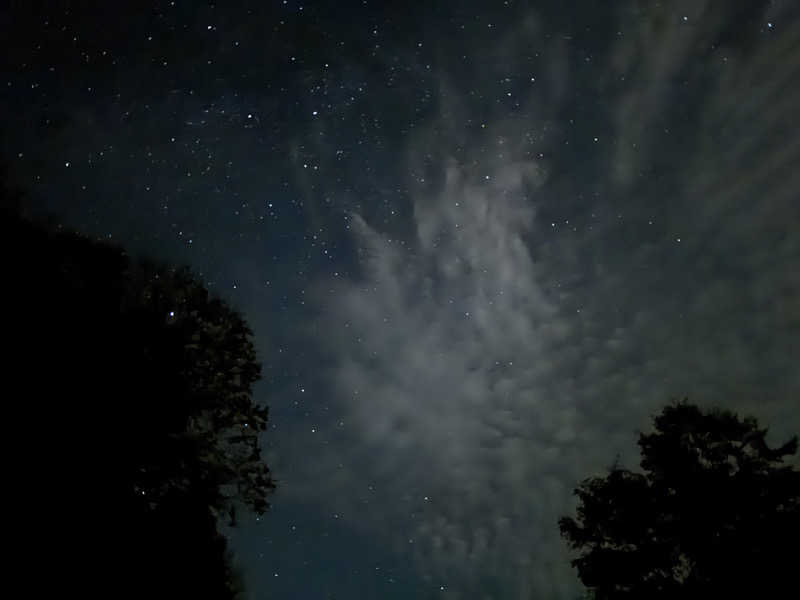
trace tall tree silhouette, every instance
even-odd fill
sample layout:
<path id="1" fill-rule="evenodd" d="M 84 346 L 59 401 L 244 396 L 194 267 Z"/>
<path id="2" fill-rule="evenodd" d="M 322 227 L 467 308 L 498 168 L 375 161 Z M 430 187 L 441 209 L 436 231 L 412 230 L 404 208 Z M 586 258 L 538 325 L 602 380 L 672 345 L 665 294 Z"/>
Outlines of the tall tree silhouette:
<path id="1" fill-rule="evenodd" d="M 563 517 L 558 520 L 561 534 L 573 549 L 583 551 L 572 563 L 584 584 L 598 600 L 622 598 L 729 598 L 782 597 L 787 590 L 795 589 L 800 539 L 800 472 L 788 465 L 780 465 L 784 457 L 797 452 L 797 435 L 778 449 L 770 449 L 763 439 L 768 429 L 760 429 L 754 417 L 738 418 L 734 413 L 717 409 L 705 413 L 686 400 L 668 405 L 654 420 L 655 432 L 639 436 L 644 474 L 613 466 L 606 478 L 586 478 L 575 491 L 579 499 L 577 518 Z"/>
<path id="2" fill-rule="evenodd" d="M 118 247 L 23 218 L 5 191 L 0 229 L 0 258 L 6 293 L 4 340 L 6 347 L 5 416 L 9 425 L 5 441 L 13 459 L 10 475 L 23 521 L 17 526 L 29 528 L 20 555 L 49 557 L 42 569 L 52 574 L 47 583 L 84 597 L 151 597 L 233 598 L 237 592 L 224 537 L 218 533 L 217 518 L 226 515 L 233 523 L 236 505 L 263 514 L 275 483 L 260 455 L 259 434 L 267 428 L 267 409 L 253 403 L 251 388 L 260 375 L 250 331 L 241 315 L 208 293 L 189 270 L 131 258 Z"/>

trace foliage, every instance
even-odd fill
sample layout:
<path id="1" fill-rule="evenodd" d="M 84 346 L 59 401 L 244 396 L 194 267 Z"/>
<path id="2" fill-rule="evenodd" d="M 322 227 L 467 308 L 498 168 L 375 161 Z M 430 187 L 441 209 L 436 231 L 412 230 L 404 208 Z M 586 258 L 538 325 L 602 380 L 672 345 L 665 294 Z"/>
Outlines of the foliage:
<path id="1" fill-rule="evenodd" d="M 763 439 L 768 429 L 760 429 L 755 418 L 740 419 L 729 411 L 704 412 L 686 400 L 667 406 L 654 420 L 655 432 L 640 435 L 642 474 L 613 466 L 606 478 L 586 478 L 575 491 L 579 499 L 577 518 L 563 517 L 558 521 L 561 533 L 572 549 L 584 551 L 572 562 L 582 581 L 597 599 L 633 598 L 708 598 L 762 596 L 790 588 L 798 557 L 797 544 L 800 539 L 800 473 L 790 466 L 780 465 L 784 457 L 796 453 L 798 442 L 797 435 L 778 449 L 770 449 Z"/>
<path id="2" fill-rule="evenodd" d="M 261 458 L 258 438 L 267 425 L 268 410 L 252 403 L 251 388 L 261 375 L 251 338 L 252 333 L 239 314 L 218 299 L 212 298 L 187 268 L 167 269 L 145 262 L 129 268 L 127 276 L 131 283 L 121 309 L 129 324 L 128 338 L 136 340 L 135 347 L 142 348 L 151 369 L 164 369 L 174 377 L 173 411 L 167 435 L 181 459 L 180 469 L 192 469 L 194 483 L 207 482 L 210 491 L 218 492 L 208 498 L 210 506 L 217 511 L 226 509 L 234 522 L 235 502 L 240 502 L 262 515 L 268 507 L 266 497 L 274 486 L 268 468 Z M 166 478 L 161 474 L 156 478 L 169 485 L 160 490 L 148 476 L 141 479 L 141 485 L 153 494 L 168 493 L 190 481 L 176 472 Z M 161 457 L 156 455 L 146 471 L 165 468 Z"/>
<path id="3" fill-rule="evenodd" d="M 259 434 L 266 429 L 268 410 L 252 402 L 252 385 L 261 375 L 249 329 L 240 314 L 211 296 L 186 268 L 175 269 L 142 260 L 134 260 L 118 247 L 20 217 L 5 191 L 0 224 L 0 251 L 7 303 L 4 326 L 6 390 L 4 396 L 7 453 L 13 457 L 8 477 L 17 493 L 14 498 L 28 528 L 19 555 L 48 556 L 48 569 L 62 590 L 80 591 L 80 596 L 234 598 L 238 593 L 224 537 L 217 531 L 217 515 L 224 511 L 233 518 L 237 504 L 263 514 L 274 483 L 260 455 Z"/>

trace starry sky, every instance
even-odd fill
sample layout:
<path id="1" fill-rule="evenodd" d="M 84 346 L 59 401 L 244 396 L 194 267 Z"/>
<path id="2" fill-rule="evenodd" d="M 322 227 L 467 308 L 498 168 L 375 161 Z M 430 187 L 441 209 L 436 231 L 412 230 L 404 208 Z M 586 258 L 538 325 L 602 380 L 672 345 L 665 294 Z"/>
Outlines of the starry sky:
<path id="1" fill-rule="evenodd" d="M 670 399 L 686 396 L 703 407 L 715 405 L 758 417 L 773 444 L 800 430 L 800 337 L 800 8 L 794 0 L 393 2 L 342 1 L 148 1 L 136 2 L 14 2 L 2 9 L 1 150 L 12 183 L 27 194 L 31 210 L 54 215 L 65 226 L 174 263 L 189 264 L 211 290 L 242 311 L 253 329 L 264 375 L 254 398 L 270 405 L 271 423 L 261 442 L 278 484 L 270 512 L 228 531 L 250 599 L 574 599 L 581 588 L 558 533 L 557 518 L 574 510 L 572 490 L 582 478 L 602 474 L 619 454 L 621 465 L 638 469 L 637 434 Z"/>

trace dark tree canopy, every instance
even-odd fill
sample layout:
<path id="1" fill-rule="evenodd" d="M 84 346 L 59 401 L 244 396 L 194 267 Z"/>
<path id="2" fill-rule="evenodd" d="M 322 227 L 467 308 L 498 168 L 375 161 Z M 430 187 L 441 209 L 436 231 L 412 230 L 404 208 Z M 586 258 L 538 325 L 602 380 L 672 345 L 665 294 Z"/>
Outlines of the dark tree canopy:
<path id="1" fill-rule="evenodd" d="M 161 447 L 142 447 L 136 456 L 148 456 L 152 466 L 144 468 L 140 486 L 148 492 L 151 504 L 161 496 L 203 482 L 207 489 L 207 503 L 216 511 L 226 510 L 233 519 L 235 504 L 240 502 L 261 515 L 267 508 L 266 498 L 273 486 L 269 472 L 260 455 L 257 435 L 267 427 L 267 409 L 253 404 L 251 386 L 260 378 L 260 369 L 251 340 L 252 333 L 239 314 L 217 299 L 213 299 L 186 268 L 168 269 L 145 262 L 130 266 L 126 275 L 129 282 L 120 310 L 128 322 L 127 337 L 146 364 L 146 371 L 156 374 L 161 389 L 171 389 L 169 409 L 165 409 L 159 395 L 150 397 L 158 403 L 139 415 L 147 420 L 154 411 L 163 429 L 160 440 L 172 448 L 166 454 L 177 459 L 173 465 L 165 466 Z"/>
<path id="2" fill-rule="evenodd" d="M 217 515 L 234 516 L 237 505 L 263 514 L 274 483 L 260 455 L 259 435 L 267 426 L 267 409 L 254 404 L 250 388 L 260 375 L 250 331 L 240 314 L 209 294 L 186 268 L 176 269 L 130 258 L 118 247 L 20 218 L 4 198 L 0 238 L 7 305 L 5 334 L 6 350 L 6 443 L 13 459 L 10 479 L 28 527 L 23 555 L 48 557 L 40 569 L 52 573 L 59 586 L 82 597 L 150 597 L 233 598 L 236 591 L 225 540 L 217 531 Z"/>
<path id="3" fill-rule="evenodd" d="M 761 429 L 753 417 L 741 419 L 729 411 L 714 410 L 706 413 L 685 400 L 668 406 L 654 420 L 655 432 L 640 435 L 643 474 L 613 466 L 606 478 L 586 478 L 575 491 L 579 499 L 577 518 L 563 517 L 559 520 L 560 532 L 572 548 L 583 552 L 571 563 L 596 599 L 637 598 L 722 598 L 785 597 L 786 591 L 796 589 L 796 569 L 800 559 L 800 471 L 782 463 L 783 457 L 797 452 L 797 435 L 778 449 L 770 449 L 764 440 L 767 429 Z"/>

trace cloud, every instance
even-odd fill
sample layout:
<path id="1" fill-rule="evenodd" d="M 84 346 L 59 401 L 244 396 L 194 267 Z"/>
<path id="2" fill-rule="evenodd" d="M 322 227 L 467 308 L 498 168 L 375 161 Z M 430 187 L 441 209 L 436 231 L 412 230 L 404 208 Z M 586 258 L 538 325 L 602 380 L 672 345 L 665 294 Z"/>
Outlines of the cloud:
<path id="1" fill-rule="evenodd" d="M 459 81 L 442 83 L 441 116 L 410 141 L 407 162 L 411 195 L 410 235 L 400 237 L 358 212 L 348 214 L 350 229 L 362 259 L 360 275 L 352 281 L 320 282 L 312 297 L 324 309 L 322 345 L 331 366 L 319 377 L 344 425 L 313 468 L 329 491 L 321 494 L 357 526 L 414 558 L 418 571 L 449 598 L 471 598 L 478 589 L 488 598 L 572 597 L 578 588 L 555 522 L 575 506 L 570 491 L 584 477 L 601 473 L 618 452 L 624 465 L 637 468 L 636 433 L 669 398 L 687 394 L 702 405 L 716 404 L 758 417 L 782 437 L 800 429 L 788 403 L 800 388 L 800 379 L 790 361 L 798 320 L 800 242 L 792 232 L 800 221 L 794 203 L 798 182 L 786 165 L 797 163 L 798 143 L 782 135 L 797 89 L 788 76 L 794 64 L 766 75 L 767 58 L 787 44 L 783 37 L 744 49 L 729 48 L 736 72 L 722 71 L 716 54 L 697 56 L 706 39 L 723 39 L 730 17 L 693 4 L 690 19 L 708 21 L 684 30 L 681 14 L 620 15 L 618 29 L 626 34 L 595 57 L 600 82 L 629 73 L 630 81 L 611 95 L 609 150 L 585 159 L 589 165 L 558 164 L 558 136 L 550 136 L 546 160 L 531 150 L 527 134 L 554 116 L 548 90 L 533 90 L 525 100 L 530 127 L 500 111 L 488 120 L 490 132 L 466 133 L 460 128 L 470 111 L 458 99 Z M 555 94 L 562 99 L 577 77 L 565 57 Z M 606 194 L 591 194 L 589 184 L 575 180 L 599 171 Z M 559 197 L 559 193 L 588 187 L 581 204 Z M 674 96 L 684 74 L 694 82 L 692 95 Z M 690 117 L 683 120 L 669 97 L 682 97 Z M 513 55 L 520 38 L 512 36 L 501 54 Z M 713 74 L 704 88 L 695 85 L 700 72 Z M 551 46 L 559 57 L 566 52 L 560 39 Z M 657 163 L 664 172 L 637 176 Z M 369 486 L 374 499 L 365 504 L 361 491 Z M 747 105 L 747 96 L 761 90 L 760 101 Z M 746 158 L 757 149 L 763 161 Z M 563 122 L 550 130 L 569 132 Z"/>
<path id="2" fill-rule="evenodd" d="M 364 263 L 364 284 L 336 293 L 330 326 L 348 330 L 344 337 L 333 337 L 340 361 L 332 380 L 337 397 L 344 402 L 348 422 L 359 433 L 365 451 L 374 456 L 372 468 L 393 484 L 388 496 L 407 491 L 414 497 L 408 506 L 396 504 L 395 520 L 408 519 L 411 511 L 418 511 L 402 538 L 433 577 L 464 582 L 466 568 L 507 580 L 518 557 L 512 580 L 527 579 L 520 570 L 537 559 L 552 562 L 544 553 L 537 557 L 536 547 L 520 547 L 520 540 L 554 538 L 554 523 L 566 492 L 556 460 L 578 437 L 578 412 L 568 396 L 553 397 L 548 394 L 554 354 L 573 328 L 543 288 L 541 278 L 525 242 L 535 217 L 534 206 L 523 192 L 527 186 L 538 185 L 541 176 L 533 161 L 510 161 L 478 180 L 452 161 L 447 167 L 443 188 L 433 197 L 420 198 L 414 205 L 415 242 L 407 247 L 388 239 L 355 214 L 351 228 L 368 256 Z"/>

